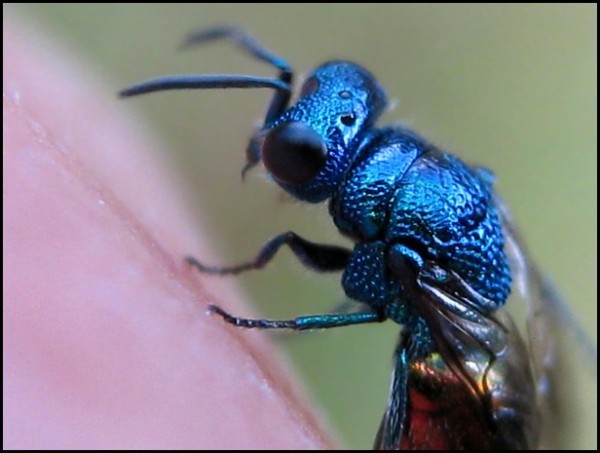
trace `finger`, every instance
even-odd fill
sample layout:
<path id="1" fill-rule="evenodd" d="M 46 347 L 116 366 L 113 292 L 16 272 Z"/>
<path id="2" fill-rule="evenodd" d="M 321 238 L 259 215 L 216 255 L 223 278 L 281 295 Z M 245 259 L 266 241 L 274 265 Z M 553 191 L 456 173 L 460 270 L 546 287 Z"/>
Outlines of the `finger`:
<path id="1" fill-rule="evenodd" d="M 112 90 L 97 87 L 101 83 L 45 38 L 11 18 L 4 21 L 3 145 L 4 259 L 4 446 L 10 448 L 323 448 L 328 445 L 320 425 L 275 352 L 260 334 L 237 331 L 205 313 L 207 302 L 223 302 L 230 308 L 244 305 L 233 288 L 214 279 L 198 278 L 182 262 L 189 252 L 209 254 L 210 245 L 192 221 L 179 195 L 176 176 L 152 146 L 156 141 L 122 114 L 126 107 L 117 101 Z"/>

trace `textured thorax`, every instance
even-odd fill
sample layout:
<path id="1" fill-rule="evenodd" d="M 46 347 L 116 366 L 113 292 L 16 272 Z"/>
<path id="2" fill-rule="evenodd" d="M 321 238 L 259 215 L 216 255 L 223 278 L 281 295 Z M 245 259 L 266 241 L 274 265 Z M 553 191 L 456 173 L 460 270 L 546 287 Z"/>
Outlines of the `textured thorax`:
<path id="1" fill-rule="evenodd" d="M 395 127 L 379 130 L 359 152 L 337 193 L 332 198 L 330 208 L 337 227 L 344 233 L 360 243 L 379 241 L 389 245 L 398 244 L 408 245 L 425 260 L 441 260 L 446 263 L 482 295 L 502 305 L 508 295 L 510 286 L 510 273 L 503 248 L 503 234 L 496 210 L 492 202 L 490 185 L 478 172 L 455 157 L 439 150 L 405 129 Z"/>
<path id="2" fill-rule="evenodd" d="M 394 127 L 378 130 L 366 137 L 351 167 L 345 176 L 339 189 L 331 199 L 330 208 L 334 221 L 341 232 L 359 241 L 370 241 L 385 237 L 389 219 L 391 203 L 398 185 L 411 165 L 423 153 L 423 147 L 409 137 L 402 134 L 402 130 Z"/>

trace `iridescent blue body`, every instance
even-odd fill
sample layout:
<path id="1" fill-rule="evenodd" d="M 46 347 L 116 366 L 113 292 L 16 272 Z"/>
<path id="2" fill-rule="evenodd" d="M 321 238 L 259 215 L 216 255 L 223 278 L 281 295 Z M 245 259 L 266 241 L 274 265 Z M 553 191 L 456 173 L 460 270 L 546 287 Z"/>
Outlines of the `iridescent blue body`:
<path id="1" fill-rule="evenodd" d="M 349 61 L 330 61 L 316 68 L 307 78 L 295 103 L 290 105 L 292 72 L 287 62 L 260 46 L 253 38 L 237 28 L 218 27 L 191 34 L 187 44 L 227 38 L 254 56 L 279 68 L 280 76 L 272 79 L 249 76 L 172 76 L 145 82 L 122 91 L 127 96 L 167 89 L 190 88 L 271 88 L 276 91 L 263 124 L 253 135 L 247 151 L 248 162 L 243 172 L 261 161 L 275 182 L 295 198 L 315 204 L 329 199 L 329 211 L 338 230 L 354 242 L 352 250 L 309 242 L 292 232 L 283 233 L 267 243 L 252 262 L 229 267 L 209 267 L 190 257 L 188 262 L 201 271 L 223 275 L 261 268 L 270 261 L 282 245 L 288 245 L 305 265 L 318 271 L 342 271 L 342 286 L 349 299 L 362 303 L 360 311 L 303 316 L 287 321 L 240 319 L 215 306 L 211 309 L 233 325 L 249 328 L 317 329 L 391 320 L 403 326 L 396 354 L 391 396 L 374 447 L 384 449 L 524 449 L 536 446 L 539 421 L 536 406 L 535 384 L 525 345 L 503 307 L 511 290 L 511 272 L 505 246 L 505 220 L 493 190 L 491 172 L 466 165 L 458 158 L 439 149 L 415 133 L 401 126 L 375 126 L 378 118 L 387 106 L 387 96 L 371 72 Z"/>

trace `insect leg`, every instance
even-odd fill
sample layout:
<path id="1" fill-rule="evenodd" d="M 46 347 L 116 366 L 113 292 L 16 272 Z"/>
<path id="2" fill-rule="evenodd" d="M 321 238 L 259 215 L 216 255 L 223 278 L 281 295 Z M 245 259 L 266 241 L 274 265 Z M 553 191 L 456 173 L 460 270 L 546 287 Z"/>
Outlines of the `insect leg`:
<path id="1" fill-rule="evenodd" d="M 317 244 L 306 240 L 291 231 L 281 234 L 268 241 L 261 249 L 253 260 L 238 265 L 218 267 L 205 265 L 193 257 L 186 257 L 187 263 L 201 272 L 206 273 L 220 275 L 238 274 L 245 271 L 256 269 L 260 269 L 267 265 L 275 255 L 282 245 L 288 245 L 292 251 L 304 265 L 314 270 L 322 272 L 327 271 L 340 271 L 345 268 L 350 256 L 351 252 L 344 248 L 338 246 Z"/>
<path id="2" fill-rule="evenodd" d="M 374 444 L 374 449 L 379 450 L 396 450 L 400 448 L 400 442 L 404 427 L 406 416 L 407 394 L 409 359 L 406 338 L 404 338 L 396 353 L 396 362 L 391 385 L 387 408 L 380 425 Z"/>
<path id="3" fill-rule="evenodd" d="M 385 317 L 378 313 L 372 311 L 346 314 L 324 314 L 300 316 L 290 320 L 249 319 L 236 317 L 228 313 L 219 307 L 214 305 L 209 305 L 210 311 L 219 315 L 228 323 L 238 327 L 268 329 L 283 329 L 302 330 L 321 329 L 339 327 L 351 325 L 385 321 Z"/>

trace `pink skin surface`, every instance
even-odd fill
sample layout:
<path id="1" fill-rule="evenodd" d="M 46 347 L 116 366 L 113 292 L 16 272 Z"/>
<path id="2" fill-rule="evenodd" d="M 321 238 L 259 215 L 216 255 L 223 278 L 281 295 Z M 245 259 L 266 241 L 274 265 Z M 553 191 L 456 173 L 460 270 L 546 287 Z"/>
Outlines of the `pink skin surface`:
<path id="1" fill-rule="evenodd" d="M 182 258 L 190 252 L 203 257 L 214 257 L 198 225 L 194 226 L 177 186 L 178 179 L 155 146 L 158 141 L 125 115 L 128 107 L 116 100 L 115 87 L 104 87 L 95 75 L 48 37 L 8 15 L 3 26 L 3 255 L 4 259 L 3 314 L 3 435 L 5 449 L 70 449 L 113 448 L 174 449 L 253 448 L 257 449 L 332 448 L 331 442 L 280 357 L 261 333 L 237 330 L 205 312 L 207 303 L 219 303 L 238 313 L 250 314 L 237 292 L 225 281 L 201 276 L 186 267 Z"/>

